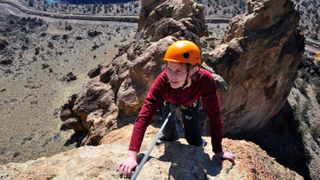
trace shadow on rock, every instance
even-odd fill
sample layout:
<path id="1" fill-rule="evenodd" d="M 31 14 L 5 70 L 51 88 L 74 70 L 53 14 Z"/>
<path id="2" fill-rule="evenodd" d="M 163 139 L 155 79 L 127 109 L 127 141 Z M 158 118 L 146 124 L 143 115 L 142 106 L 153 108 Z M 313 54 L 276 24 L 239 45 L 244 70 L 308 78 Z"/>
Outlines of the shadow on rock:
<path id="1" fill-rule="evenodd" d="M 203 151 L 202 148 L 190 145 L 180 144 L 182 143 L 178 142 L 165 143 L 165 151 L 163 155 L 159 157 L 159 161 L 172 162 L 169 170 L 168 179 L 208 179 L 208 176 L 214 177 L 220 173 L 222 168 L 221 163 L 216 159 L 211 159 L 208 154 Z"/>
<path id="2" fill-rule="evenodd" d="M 280 112 L 275 116 L 267 123 L 265 127 L 255 132 L 248 132 L 232 135 L 230 134 L 226 137 L 237 140 L 242 139 L 256 143 L 271 156 L 275 158 L 279 163 L 295 171 L 301 175 L 306 179 L 311 179 L 309 170 L 308 168 L 308 164 L 310 160 L 306 151 L 304 141 L 301 133 L 299 130 L 299 122 L 295 120 L 294 114 L 294 110 L 288 102 L 287 102 Z"/>
<path id="3" fill-rule="evenodd" d="M 75 132 L 75 133 L 71 135 L 70 139 L 68 139 L 66 143 L 65 142 L 64 146 L 68 146 L 72 144 L 76 143 L 76 147 L 80 147 L 82 140 L 86 137 L 87 133 L 86 131 L 82 132 Z"/>

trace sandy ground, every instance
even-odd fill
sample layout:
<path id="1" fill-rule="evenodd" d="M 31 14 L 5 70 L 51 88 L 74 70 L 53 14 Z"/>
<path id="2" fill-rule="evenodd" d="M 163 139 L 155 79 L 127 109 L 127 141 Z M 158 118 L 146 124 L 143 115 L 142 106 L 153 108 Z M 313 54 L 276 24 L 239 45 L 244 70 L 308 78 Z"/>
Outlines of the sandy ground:
<path id="1" fill-rule="evenodd" d="M 132 40 L 137 24 L 126 23 L 102 22 L 66 21 L 47 19 L 43 26 L 31 28 L 29 24 L 24 25 L 18 24 L 10 24 L 6 9 L 0 9 L 1 25 L 2 30 L 0 34 L 0 38 L 6 40 L 9 45 L 3 50 L 1 50 L 0 61 L 11 59 L 12 64 L 0 64 L 0 120 L 1 124 L 0 133 L 0 163 L 19 162 L 38 158 L 44 156 L 49 156 L 68 149 L 74 148 L 76 144 L 73 131 L 60 131 L 61 123 L 59 117 L 60 108 L 65 102 L 71 94 L 81 91 L 89 79 L 87 76 L 88 71 L 99 64 L 110 62 L 117 52 L 117 46 L 128 43 Z M 76 76 L 76 80 L 68 82 L 62 80 L 70 71 Z M 94 37 L 88 37 L 88 30 L 95 30 L 102 33 Z M 66 25 L 71 25 L 72 30 L 65 30 Z M 68 39 L 64 40 L 62 35 L 68 35 Z M 47 47 L 51 41 L 53 48 Z M 22 27 L 26 28 L 28 32 L 23 32 Z M 39 49 L 39 54 L 35 55 L 36 49 Z M 77 41 L 76 37 L 83 38 Z"/>

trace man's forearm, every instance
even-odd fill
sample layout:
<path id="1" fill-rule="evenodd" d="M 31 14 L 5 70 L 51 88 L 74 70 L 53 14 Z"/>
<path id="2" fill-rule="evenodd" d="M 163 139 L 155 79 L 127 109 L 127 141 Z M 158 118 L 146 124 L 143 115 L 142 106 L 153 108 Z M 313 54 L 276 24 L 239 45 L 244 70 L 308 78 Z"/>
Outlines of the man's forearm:
<path id="1" fill-rule="evenodd" d="M 129 150 L 128 153 L 128 158 L 133 158 L 131 159 L 137 160 L 137 156 L 138 152 Z"/>

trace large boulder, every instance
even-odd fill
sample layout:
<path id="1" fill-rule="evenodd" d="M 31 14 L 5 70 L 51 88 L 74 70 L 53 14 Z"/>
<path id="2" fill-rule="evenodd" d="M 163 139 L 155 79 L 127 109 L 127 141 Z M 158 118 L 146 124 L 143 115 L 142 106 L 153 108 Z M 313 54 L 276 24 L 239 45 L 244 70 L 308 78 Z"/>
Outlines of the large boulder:
<path id="1" fill-rule="evenodd" d="M 297 29 L 299 20 L 298 12 L 294 8 L 294 4 L 289 0 L 268 0 L 266 1 L 258 0 L 247 1 L 247 12 L 232 19 L 221 44 L 212 51 L 207 54 L 206 64 L 211 67 L 224 78 L 228 85 L 228 90 L 220 93 L 220 97 L 224 122 L 224 133 L 233 133 L 242 132 L 248 130 L 257 130 L 264 126 L 272 117 L 278 113 L 285 103 L 297 74 L 297 68 L 302 58 L 304 50 L 304 37 L 300 35 Z"/>
<path id="2" fill-rule="evenodd" d="M 142 7 L 141 8 L 140 20 L 139 20 L 137 36 L 139 38 L 147 38 L 152 41 L 156 41 L 160 39 L 170 35 L 181 38 L 186 38 L 195 40 L 195 36 L 201 37 L 208 34 L 208 32 L 205 23 L 204 10 L 204 6 L 196 3 L 192 0 L 183 0 L 163 1 L 165 0 L 155 1 L 156 0 L 146 1 L 142 0 L 141 3 Z"/>
<path id="3" fill-rule="evenodd" d="M 225 148 L 235 153 L 236 157 L 235 164 L 226 161 L 221 164 L 219 160 L 213 157 L 214 154 L 209 146 L 204 149 L 186 144 L 185 140 L 180 139 L 176 142 L 157 144 L 154 148 L 149 159 L 144 166 L 137 179 L 216 179 L 303 179 L 300 175 L 279 164 L 258 146 L 252 143 L 244 141 L 238 141 L 227 139 L 222 140 Z M 129 125 L 121 129 L 113 131 L 103 138 L 103 142 L 107 144 L 96 146 L 86 146 L 58 154 L 51 157 L 44 157 L 24 163 L 11 163 L 4 165 L 0 165 L 0 178 L 3 179 L 121 179 L 116 170 L 116 166 L 126 158 L 127 148 L 133 126 Z M 147 130 L 145 139 L 141 151 L 145 151 L 148 144 L 150 144 L 158 129 L 151 127 Z M 139 157 L 144 156 L 141 153 Z M 208 137 L 204 138 L 209 141 Z"/>

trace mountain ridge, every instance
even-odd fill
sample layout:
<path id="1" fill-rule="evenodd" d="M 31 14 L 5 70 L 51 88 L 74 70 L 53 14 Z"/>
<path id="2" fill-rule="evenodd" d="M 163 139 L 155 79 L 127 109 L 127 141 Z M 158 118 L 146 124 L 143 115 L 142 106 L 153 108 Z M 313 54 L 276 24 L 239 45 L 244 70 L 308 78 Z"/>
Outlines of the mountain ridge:
<path id="1" fill-rule="evenodd" d="M 125 3 L 130 2 L 135 0 L 93 0 L 95 1 L 91 0 L 60 0 L 60 1 L 73 4 L 86 4 L 101 3 L 105 4 L 110 3 Z"/>

